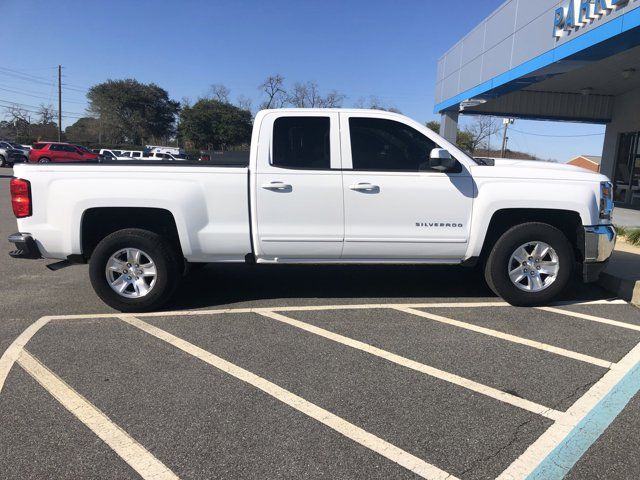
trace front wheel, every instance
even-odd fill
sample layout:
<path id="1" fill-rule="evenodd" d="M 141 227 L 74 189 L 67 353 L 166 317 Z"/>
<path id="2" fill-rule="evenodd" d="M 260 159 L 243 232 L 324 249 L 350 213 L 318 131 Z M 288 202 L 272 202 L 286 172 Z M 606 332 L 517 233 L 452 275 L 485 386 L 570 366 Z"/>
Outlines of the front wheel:
<path id="1" fill-rule="evenodd" d="M 0 155 L 0 167 L 5 167 L 7 164 L 4 156 Z"/>
<path id="2" fill-rule="evenodd" d="M 115 232 L 104 238 L 95 249 L 91 257 L 89 270 L 91 283 L 97 295 L 108 305 L 122 312 L 138 312 L 156 310 L 166 303 L 173 294 L 182 276 L 182 260 L 177 248 L 160 235 L 146 230 L 136 229 L 123 229 Z"/>
<path id="3" fill-rule="evenodd" d="M 575 259 L 572 247 L 564 234 L 553 226 L 542 223 L 525 223 L 514 227 L 503 234 L 496 243 L 488 258 L 485 269 L 485 277 L 492 290 L 510 304 L 517 306 L 535 306 L 547 304 L 565 288 L 570 280 Z"/>

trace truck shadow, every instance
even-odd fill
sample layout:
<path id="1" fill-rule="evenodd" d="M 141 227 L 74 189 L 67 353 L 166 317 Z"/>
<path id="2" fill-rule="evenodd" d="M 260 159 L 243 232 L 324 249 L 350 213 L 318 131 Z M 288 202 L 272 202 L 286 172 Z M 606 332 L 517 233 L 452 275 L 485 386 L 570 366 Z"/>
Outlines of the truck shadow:
<path id="1" fill-rule="evenodd" d="M 497 301 L 496 297 L 486 284 L 481 269 L 446 266 L 383 266 L 379 265 L 359 266 L 334 265 L 330 266 L 308 265 L 219 265 L 207 266 L 189 275 L 183 282 L 169 308 L 176 309 L 195 309 L 255 301 L 278 300 L 279 305 L 298 304 L 300 299 L 305 304 L 331 303 L 328 299 L 337 299 L 339 303 L 372 303 L 390 303 L 406 301 L 413 303 L 446 300 L 450 301 L 476 299 L 487 301 Z M 598 287 L 575 281 L 562 296 L 561 300 L 592 300 L 612 297 Z"/>

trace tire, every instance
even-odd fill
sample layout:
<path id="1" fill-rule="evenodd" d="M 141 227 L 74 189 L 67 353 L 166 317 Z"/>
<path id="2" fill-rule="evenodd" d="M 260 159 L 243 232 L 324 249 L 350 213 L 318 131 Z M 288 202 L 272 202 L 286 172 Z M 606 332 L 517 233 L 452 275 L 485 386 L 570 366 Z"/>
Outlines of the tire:
<path id="1" fill-rule="evenodd" d="M 8 165 L 7 164 L 6 160 L 4 156 L 0 155 L 0 167 L 4 167 Z"/>
<path id="2" fill-rule="evenodd" d="M 572 277 L 572 272 L 575 260 L 573 249 L 565 235 L 558 229 L 546 223 L 525 223 L 511 228 L 500 237 L 489 254 L 485 268 L 485 278 L 490 288 L 507 302 L 515 306 L 537 306 L 547 304 L 563 291 Z M 513 281 L 509 273 L 513 272 Z"/>
<path id="3" fill-rule="evenodd" d="M 50 163 L 50 159 L 46 157 L 45 157 L 38 159 L 38 163 Z"/>
<path id="4" fill-rule="evenodd" d="M 157 310 L 172 297 L 182 277 L 183 269 L 183 260 L 176 247 L 158 234 L 143 229 L 123 229 L 115 232 L 104 238 L 97 246 L 91 255 L 89 272 L 91 283 L 97 295 L 109 306 L 122 312 L 140 312 Z M 127 254 L 136 251 L 140 252 L 138 258 L 140 269 L 136 270 L 135 257 Z M 126 284 L 126 288 L 120 294 L 113 289 L 121 288 Z M 143 273 L 151 273 L 154 270 L 155 275 L 147 276 Z M 115 267 L 107 270 L 108 265 Z M 113 281 L 114 287 L 110 286 Z"/>

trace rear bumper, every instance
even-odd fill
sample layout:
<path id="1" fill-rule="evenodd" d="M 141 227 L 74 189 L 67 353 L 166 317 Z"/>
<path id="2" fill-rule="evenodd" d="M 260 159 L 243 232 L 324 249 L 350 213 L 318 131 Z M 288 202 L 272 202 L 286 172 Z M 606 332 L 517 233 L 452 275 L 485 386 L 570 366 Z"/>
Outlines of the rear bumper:
<path id="1" fill-rule="evenodd" d="M 583 254 L 584 258 L 583 269 L 583 280 L 589 283 L 597 281 L 601 273 L 606 267 L 615 247 L 616 241 L 616 233 L 613 226 L 592 226 L 584 227 L 584 247 Z"/>
<path id="2" fill-rule="evenodd" d="M 15 250 L 9 252 L 9 255 L 14 258 L 33 259 L 43 258 L 36 242 L 30 234 L 16 233 L 8 236 L 8 242 L 15 244 Z"/>

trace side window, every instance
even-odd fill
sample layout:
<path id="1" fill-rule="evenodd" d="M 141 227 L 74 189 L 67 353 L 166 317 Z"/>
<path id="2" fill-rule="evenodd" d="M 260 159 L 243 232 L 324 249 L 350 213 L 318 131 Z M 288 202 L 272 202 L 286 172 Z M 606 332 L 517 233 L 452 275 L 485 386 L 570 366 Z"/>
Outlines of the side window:
<path id="1" fill-rule="evenodd" d="M 60 145 L 55 144 L 51 144 L 49 148 L 50 151 L 62 151 L 62 149 Z"/>
<path id="2" fill-rule="evenodd" d="M 428 163 L 431 150 L 438 147 L 434 142 L 421 133 L 407 125 L 396 121 L 384 119 L 351 117 L 349 121 L 352 154 L 353 170 L 386 171 L 418 171 L 428 169 Z"/>
<path id="3" fill-rule="evenodd" d="M 280 117 L 274 121 L 273 142 L 273 150 L 272 165 L 276 167 L 294 169 L 330 169 L 330 117 Z"/>

